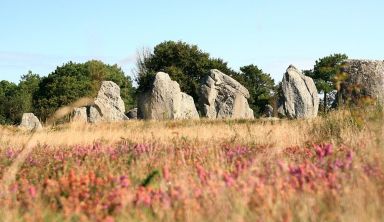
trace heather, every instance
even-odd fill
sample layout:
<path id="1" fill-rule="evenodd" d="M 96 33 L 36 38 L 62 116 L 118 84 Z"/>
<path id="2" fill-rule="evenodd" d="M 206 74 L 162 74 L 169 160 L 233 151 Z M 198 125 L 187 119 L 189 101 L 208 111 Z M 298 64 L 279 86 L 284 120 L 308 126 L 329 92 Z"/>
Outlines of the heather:
<path id="1" fill-rule="evenodd" d="M 134 121 L 88 125 L 77 123 L 54 126 L 35 133 L 28 133 L 12 127 L 1 127 L 0 132 L 0 175 L 1 179 L 0 218 L 5 221 L 382 221 L 384 217 L 383 205 L 384 201 L 383 130 L 382 113 L 381 109 L 335 111 L 326 116 L 308 120 L 268 120 L 264 119 L 250 120 L 150 121 Z M 6 180 L 8 171 L 23 150 L 30 147 L 31 151 L 17 170 L 14 180 Z"/>

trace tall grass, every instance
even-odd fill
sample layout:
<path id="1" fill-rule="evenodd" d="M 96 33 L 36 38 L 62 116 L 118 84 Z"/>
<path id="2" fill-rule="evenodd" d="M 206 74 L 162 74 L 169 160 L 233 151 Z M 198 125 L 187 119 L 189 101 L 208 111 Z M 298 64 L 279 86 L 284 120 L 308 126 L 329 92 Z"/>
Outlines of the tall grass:
<path id="1" fill-rule="evenodd" d="M 358 112 L 351 110 L 338 111 L 312 120 L 284 120 L 272 121 L 264 120 L 242 121 L 209 120 L 193 121 L 130 121 L 118 123 L 88 125 L 80 123 L 75 123 L 48 128 L 34 134 L 32 143 L 30 141 L 31 134 L 11 127 L 0 127 L 0 174 L 2 178 L 27 143 L 33 145 L 32 150 L 18 170 L 14 181 L 3 188 L 7 194 L 0 197 L 0 217 L 5 221 L 239 221 L 384 221 L 384 190 L 383 115 L 380 109 Z"/>

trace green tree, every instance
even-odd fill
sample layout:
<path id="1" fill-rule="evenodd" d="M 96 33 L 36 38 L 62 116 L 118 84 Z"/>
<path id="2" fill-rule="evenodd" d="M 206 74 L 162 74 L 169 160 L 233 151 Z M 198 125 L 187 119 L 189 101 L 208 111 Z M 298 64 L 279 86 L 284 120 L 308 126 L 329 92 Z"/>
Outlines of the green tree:
<path id="1" fill-rule="evenodd" d="M 9 107 L 9 101 L 13 99 L 17 90 L 17 85 L 11 82 L 9 82 L 4 80 L 0 82 L 0 105 L 1 103 L 0 110 L 0 123 L 3 124 L 13 124 L 13 122 L 10 115 L 11 114 Z"/>
<path id="2" fill-rule="evenodd" d="M 34 112 L 33 97 L 38 91 L 39 90 L 39 86 L 41 79 L 39 75 L 38 74 L 34 74 L 32 71 L 28 71 L 28 73 L 22 76 L 18 86 L 19 93 L 22 98 L 23 102 L 23 113 L 30 112 Z"/>
<path id="3" fill-rule="evenodd" d="M 304 74 L 313 78 L 317 88 L 319 92 L 323 94 L 324 98 L 323 99 L 323 110 L 325 113 L 330 105 L 331 101 L 328 100 L 328 94 L 335 90 L 336 90 L 334 79 L 338 74 L 340 70 L 340 64 L 349 57 L 345 54 L 334 54 L 319 59 L 316 62 L 313 70 L 304 70 Z"/>
<path id="4" fill-rule="evenodd" d="M 39 89 L 34 98 L 35 102 L 35 112 L 42 120 L 46 120 L 54 111 L 61 107 L 69 104 L 83 97 L 95 97 L 102 81 L 108 80 L 113 81 L 121 87 L 121 95 L 125 103 L 127 109 L 132 108 L 134 101 L 133 97 L 134 91 L 131 78 L 125 75 L 123 71 L 116 65 L 109 65 L 105 64 L 100 61 L 93 60 L 85 63 L 77 63 L 69 62 L 58 68 L 46 77 L 43 77 L 39 85 Z"/>
<path id="5" fill-rule="evenodd" d="M 265 73 L 255 65 L 247 65 L 249 66 L 244 66 L 240 68 L 240 73 L 236 75 L 236 79 L 244 86 L 249 90 L 250 96 L 249 103 L 251 108 L 253 109 L 256 116 L 260 116 L 265 110 L 264 109 L 266 105 L 272 103 L 275 93 L 275 85 L 274 81 L 269 74 Z"/>
<path id="6" fill-rule="evenodd" d="M 182 91 L 190 95 L 197 101 L 200 81 L 201 78 L 208 74 L 210 69 L 218 69 L 229 75 L 233 75 L 236 73 L 231 70 L 223 60 L 214 58 L 210 58 L 209 54 L 201 50 L 195 45 L 191 45 L 181 41 L 176 42 L 174 41 L 166 41 L 156 45 L 152 53 L 146 51 L 139 57 L 137 63 L 136 80 L 138 84 L 138 89 L 140 92 L 144 91 L 150 87 L 153 81 L 155 74 L 160 71 L 168 73 L 170 75 L 171 79 L 178 82 Z"/>
<path id="7" fill-rule="evenodd" d="M 21 80 L 18 85 L 3 80 L 0 84 L 0 105 L 1 103 L 0 112 L 0 124 L 18 124 L 20 121 L 23 113 L 33 111 L 32 101 L 33 95 L 37 90 L 40 79 L 38 75 L 33 73 L 30 71 L 25 75 L 23 75 Z"/>

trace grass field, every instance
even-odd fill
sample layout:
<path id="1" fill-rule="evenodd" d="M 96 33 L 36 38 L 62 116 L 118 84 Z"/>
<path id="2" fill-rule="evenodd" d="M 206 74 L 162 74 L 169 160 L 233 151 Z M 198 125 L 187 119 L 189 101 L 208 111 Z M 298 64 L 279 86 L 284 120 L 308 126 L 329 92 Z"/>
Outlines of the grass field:
<path id="1" fill-rule="evenodd" d="M 1 180 L 0 217 L 3 221 L 295 221 L 384 221 L 384 174 L 383 113 L 376 110 L 340 111 L 310 120 L 301 120 L 207 121 L 129 121 L 122 123 L 87 125 L 76 123 L 52 127 L 33 134 L 11 127 L 0 127 L 0 176 Z"/>

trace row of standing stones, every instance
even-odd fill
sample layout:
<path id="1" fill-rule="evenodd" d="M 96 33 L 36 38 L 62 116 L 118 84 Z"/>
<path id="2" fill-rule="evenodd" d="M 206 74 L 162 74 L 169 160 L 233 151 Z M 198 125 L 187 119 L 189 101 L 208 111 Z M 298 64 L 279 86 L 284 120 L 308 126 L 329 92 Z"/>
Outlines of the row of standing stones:
<path id="1" fill-rule="evenodd" d="M 92 106 L 74 108 L 73 119 L 91 123 L 120 121 L 131 119 L 153 119 L 157 120 L 168 119 L 199 119 L 199 114 L 195 106 L 195 102 L 191 96 L 181 91 L 178 82 L 172 81 L 167 73 L 158 72 L 151 88 L 138 96 L 138 107 L 131 110 L 126 113 L 124 103 L 120 96 L 120 87 L 112 81 L 104 81 Z M 214 68 L 203 80 L 200 87 L 200 95 L 197 103 L 202 117 L 213 119 L 254 119 L 253 112 L 248 103 L 249 93 L 247 89 L 234 79 Z M 280 116 L 291 118 L 312 118 L 317 116 L 319 105 L 318 92 L 313 80 L 291 64 L 284 75 L 282 82 L 282 93 L 279 97 L 277 111 Z M 347 78 L 341 85 L 338 96 L 342 102 L 358 96 L 368 96 L 382 103 L 384 102 L 384 61 L 364 60 L 345 60 L 342 66 L 342 72 L 347 73 Z M 42 128 L 38 118 L 33 113 L 24 113 L 20 127 L 30 130 Z M 266 106 L 266 115 L 270 117 L 274 111 L 271 105 Z"/>
<path id="2" fill-rule="evenodd" d="M 216 69 L 210 71 L 210 75 L 205 77 L 200 88 L 200 98 L 198 102 L 202 116 L 212 119 L 234 118 L 253 119 L 253 111 L 249 107 L 247 99 L 250 96 L 248 90 L 235 80 Z M 152 88 L 138 97 L 138 117 L 144 119 L 199 119 L 199 114 L 196 108 L 193 98 L 189 95 L 181 91 L 178 83 L 171 80 L 168 74 L 159 71 L 155 78 Z"/>

